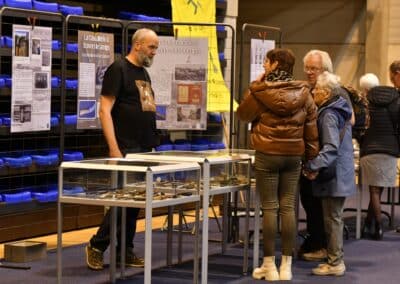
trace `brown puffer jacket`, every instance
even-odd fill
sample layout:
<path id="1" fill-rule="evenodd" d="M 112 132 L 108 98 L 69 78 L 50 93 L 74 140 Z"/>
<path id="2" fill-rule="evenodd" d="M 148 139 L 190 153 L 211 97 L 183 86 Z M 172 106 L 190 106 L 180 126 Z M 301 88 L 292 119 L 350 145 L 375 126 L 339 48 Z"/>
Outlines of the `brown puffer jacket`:
<path id="1" fill-rule="evenodd" d="M 314 103 L 307 83 L 302 81 L 290 81 L 288 82 L 253 82 L 237 110 L 237 115 L 239 119 L 247 122 L 252 122 L 251 145 L 254 149 L 263 153 L 273 155 L 288 155 L 293 156 L 305 154 L 307 160 L 314 158 L 318 153 L 319 149 L 317 123 L 317 108 Z"/>

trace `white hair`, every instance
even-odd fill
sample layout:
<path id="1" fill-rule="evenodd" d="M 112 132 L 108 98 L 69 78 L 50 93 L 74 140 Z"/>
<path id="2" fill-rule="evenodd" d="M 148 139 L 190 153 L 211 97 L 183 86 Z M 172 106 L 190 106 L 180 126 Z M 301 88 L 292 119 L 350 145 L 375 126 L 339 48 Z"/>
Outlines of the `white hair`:
<path id="1" fill-rule="evenodd" d="M 324 71 L 329 71 L 327 72 L 333 73 L 333 66 L 332 61 L 328 53 L 324 51 L 315 49 L 313 50 L 311 50 L 304 56 L 303 61 L 304 65 L 305 63 L 305 61 L 311 56 L 316 55 L 320 56 L 321 60 L 322 67 Z"/>
<path id="2" fill-rule="evenodd" d="M 316 84 L 317 87 L 324 89 L 332 90 L 336 88 L 340 87 L 340 77 L 334 74 L 327 71 L 324 71 L 323 73 L 318 76 Z"/>
<path id="3" fill-rule="evenodd" d="M 378 78 L 375 74 L 371 73 L 367 73 L 361 77 L 359 81 L 360 88 L 365 91 L 367 91 L 372 88 L 380 85 L 379 79 Z"/>

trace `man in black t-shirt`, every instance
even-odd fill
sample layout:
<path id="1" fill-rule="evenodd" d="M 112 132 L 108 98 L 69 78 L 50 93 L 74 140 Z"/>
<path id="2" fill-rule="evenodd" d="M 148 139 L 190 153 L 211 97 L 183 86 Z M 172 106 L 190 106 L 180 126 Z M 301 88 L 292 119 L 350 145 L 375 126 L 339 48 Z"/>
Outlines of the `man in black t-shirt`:
<path id="1" fill-rule="evenodd" d="M 150 151 L 158 142 L 155 117 L 154 97 L 149 76 L 144 67 L 150 67 L 157 50 L 159 43 L 158 37 L 155 32 L 149 29 L 139 29 L 132 35 L 132 47 L 129 53 L 125 58 L 118 59 L 105 71 L 100 100 L 100 111 L 99 115 L 104 134 L 108 145 L 110 158 L 122 158 L 126 153 L 145 152 Z M 110 243 L 110 210 L 105 216 L 97 232 L 86 247 L 86 261 L 89 268 L 96 270 L 103 270 L 103 254 Z M 133 253 L 133 240 L 136 229 L 136 224 L 139 208 L 126 208 L 126 266 L 144 267 L 144 260 Z M 120 224 L 121 216 L 121 208 L 118 209 L 117 242 L 117 263 L 120 259 L 120 250 L 121 228 Z M 118 177 L 118 184 L 121 185 L 122 177 Z M 150 104 L 147 100 L 143 98 L 150 98 Z"/>

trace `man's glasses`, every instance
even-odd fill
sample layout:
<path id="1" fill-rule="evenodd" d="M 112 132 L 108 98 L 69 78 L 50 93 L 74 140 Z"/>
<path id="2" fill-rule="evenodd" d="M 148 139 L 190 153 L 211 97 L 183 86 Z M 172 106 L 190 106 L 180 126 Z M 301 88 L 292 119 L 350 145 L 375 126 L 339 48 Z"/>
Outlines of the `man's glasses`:
<path id="1" fill-rule="evenodd" d="M 311 67 L 305 66 L 303 70 L 305 71 L 303 72 L 310 73 L 316 73 L 321 71 L 323 69 L 321 68 L 315 67 Z"/>

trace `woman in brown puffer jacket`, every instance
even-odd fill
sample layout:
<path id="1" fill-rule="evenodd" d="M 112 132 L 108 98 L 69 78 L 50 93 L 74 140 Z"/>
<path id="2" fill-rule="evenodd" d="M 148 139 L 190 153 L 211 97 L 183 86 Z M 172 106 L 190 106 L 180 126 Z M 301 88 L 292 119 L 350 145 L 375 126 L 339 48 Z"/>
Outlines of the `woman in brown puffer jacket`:
<path id="1" fill-rule="evenodd" d="M 294 249 L 296 233 L 295 204 L 303 154 L 307 160 L 314 158 L 319 152 L 317 125 L 317 110 L 306 82 L 293 80 L 292 72 L 295 61 L 294 53 L 288 49 L 276 48 L 268 52 L 264 64 L 265 73 L 260 75 L 251 85 L 244 98 L 237 110 L 237 115 L 240 120 L 252 123 L 251 140 L 251 146 L 256 150 L 255 157 L 255 167 L 256 189 L 260 196 L 263 213 L 263 232 L 264 252 L 263 265 L 253 270 L 253 278 L 258 279 L 264 278 L 269 281 L 280 280 L 290 280 L 292 276 L 291 270 L 292 254 Z M 281 219 L 282 257 L 279 274 L 275 262 L 275 239 L 277 232 L 277 217 L 278 211 Z"/>

